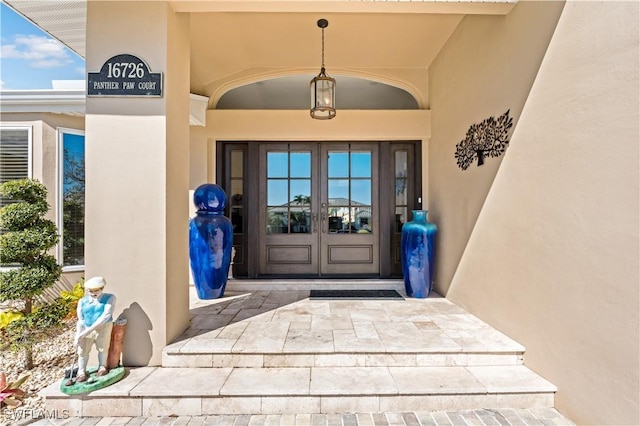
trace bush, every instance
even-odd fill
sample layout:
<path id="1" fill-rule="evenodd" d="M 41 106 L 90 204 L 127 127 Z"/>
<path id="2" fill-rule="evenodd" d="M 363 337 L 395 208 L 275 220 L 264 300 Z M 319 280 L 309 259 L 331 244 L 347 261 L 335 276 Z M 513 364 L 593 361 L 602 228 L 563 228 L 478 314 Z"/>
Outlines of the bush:
<path id="1" fill-rule="evenodd" d="M 16 266 L 0 273 L 0 302 L 10 302 L 16 308 L 3 319 L 0 346 L 3 349 L 7 347 L 23 352 L 24 368 L 29 369 L 33 368 L 33 358 L 32 351 L 34 343 L 48 336 L 52 329 L 57 328 L 69 310 L 69 303 L 61 297 L 49 303 L 36 301 L 36 297 L 40 295 L 57 281 L 61 274 L 61 268 L 49 251 L 60 241 L 56 225 L 44 217 L 49 209 L 46 199 L 47 192 L 46 187 L 36 180 L 24 179 L 6 182 L 0 186 L 0 194 L 16 202 L 0 209 L 0 228 L 3 232 L 0 236 L 0 263 L 4 265 Z"/>

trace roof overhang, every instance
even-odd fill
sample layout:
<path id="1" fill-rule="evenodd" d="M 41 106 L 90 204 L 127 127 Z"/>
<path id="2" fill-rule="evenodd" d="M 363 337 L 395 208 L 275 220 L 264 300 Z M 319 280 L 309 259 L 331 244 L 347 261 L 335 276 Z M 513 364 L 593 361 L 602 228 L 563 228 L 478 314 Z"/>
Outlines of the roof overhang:
<path id="1" fill-rule="evenodd" d="M 308 84 L 295 84 L 294 79 L 317 72 L 319 40 L 315 19 L 321 14 L 332 22 L 330 66 L 326 69 L 335 77 L 345 77 L 343 89 L 349 85 L 347 77 L 357 81 L 366 80 L 372 84 L 383 83 L 408 92 L 416 99 L 419 108 L 429 108 L 428 69 L 461 20 L 470 15 L 497 16 L 509 14 L 518 0 L 418 0 L 404 1 L 368 0 L 167 0 L 166 4 L 177 12 L 191 14 L 190 25 L 191 45 L 189 91 L 210 98 L 210 108 L 215 108 L 219 99 L 230 90 L 248 85 L 274 82 L 278 78 L 289 78 L 291 90 L 299 88 L 301 96 L 308 96 Z M 1 0 L 82 57 L 86 57 L 87 10 L 93 0 Z M 117 7 L 136 3 L 99 0 Z M 257 91 L 250 99 L 259 99 L 269 94 Z M 368 103 L 371 109 L 382 109 L 374 103 Z"/>
<path id="2" fill-rule="evenodd" d="M 360 0 L 342 0 L 328 2 L 324 0 L 278 0 L 274 1 L 254 0 L 172 0 L 167 1 L 176 12 L 314 12 L 326 13 L 341 12 L 376 13 L 421 13 L 444 14 L 480 14 L 507 15 L 518 0 L 468 0 L 464 1 L 432 0 L 393 1 L 375 0 L 364 3 Z M 22 0 L 1 0 L 6 4 L 49 34 L 60 41 L 81 57 L 86 58 L 86 21 L 88 0 L 52 0 L 44 1 Z"/>
<path id="3" fill-rule="evenodd" d="M 86 93 L 84 90 L 6 90 L 0 91 L 0 114 L 17 113 L 51 113 L 85 117 Z M 206 126 L 206 111 L 209 99 L 200 95 L 190 94 L 190 126 Z"/>
<path id="4" fill-rule="evenodd" d="M 77 116 L 84 116 L 86 99 L 84 91 L 72 90 L 63 91 L 55 90 L 5 90 L 0 92 L 0 111 L 2 114 L 13 113 L 54 113 Z"/>

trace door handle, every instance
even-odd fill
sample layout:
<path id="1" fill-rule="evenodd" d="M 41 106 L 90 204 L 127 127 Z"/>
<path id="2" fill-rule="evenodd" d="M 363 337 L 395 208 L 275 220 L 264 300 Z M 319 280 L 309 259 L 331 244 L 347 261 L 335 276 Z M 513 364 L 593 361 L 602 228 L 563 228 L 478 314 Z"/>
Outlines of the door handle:
<path id="1" fill-rule="evenodd" d="M 318 217 L 317 213 L 313 213 L 312 216 L 312 220 L 313 224 L 312 231 L 313 233 L 317 233 L 317 223 Z"/>
<path id="2" fill-rule="evenodd" d="M 327 205 L 326 203 L 322 203 L 321 208 L 322 208 L 321 212 L 322 230 L 323 233 L 326 233 L 327 231 L 326 225 L 327 221 L 327 216 L 326 209 Z"/>

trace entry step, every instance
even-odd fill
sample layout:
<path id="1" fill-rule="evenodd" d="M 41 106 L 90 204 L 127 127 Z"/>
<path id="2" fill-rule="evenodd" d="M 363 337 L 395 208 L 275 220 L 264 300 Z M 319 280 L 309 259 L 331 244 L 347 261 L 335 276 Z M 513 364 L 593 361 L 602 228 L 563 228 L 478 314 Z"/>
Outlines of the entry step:
<path id="1" fill-rule="evenodd" d="M 235 367 L 272 368 L 292 366 L 297 367 L 427 367 L 523 365 L 523 351 L 496 350 L 485 352 L 442 352 L 425 350 L 420 353 L 382 353 L 378 352 L 358 353 L 302 353 L 288 354 L 266 353 L 208 353 L 206 348 L 199 349 L 193 346 L 183 349 L 175 348 L 170 345 L 163 351 L 162 362 L 163 367 L 189 367 L 212 368 Z"/>
<path id="2" fill-rule="evenodd" d="M 455 367 L 325 367 L 249 368 L 179 368 L 145 367 L 128 370 L 125 378 L 116 384 L 84 396 L 70 396 L 60 392 L 58 382 L 40 393 L 47 397 L 47 409 L 67 410 L 73 416 L 145 416 L 239 414 L 282 414 L 448 410 L 510 407 L 519 408 L 553 407 L 556 387 L 522 365 L 507 366 Z"/>

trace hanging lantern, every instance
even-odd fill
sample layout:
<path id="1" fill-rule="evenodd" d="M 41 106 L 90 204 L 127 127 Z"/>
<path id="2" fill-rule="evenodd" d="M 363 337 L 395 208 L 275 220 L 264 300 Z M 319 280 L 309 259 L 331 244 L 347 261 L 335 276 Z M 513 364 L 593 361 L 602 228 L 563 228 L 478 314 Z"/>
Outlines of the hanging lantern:
<path id="1" fill-rule="evenodd" d="M 327 19 L 319 19 L 316 24 L 322 29 L 322 63 L 321 70 L 318 76 L 314 77 L 311 81 L 310 85 L 311 93 L 311 108 L 310 113 L 312 118 L 319 119 L 330 119 L 336 116 L 335 101 L 335 88 L 336 84 L 335 80 L 326 74 L 324 60 L 324 30 L 328 25 Z"/>

